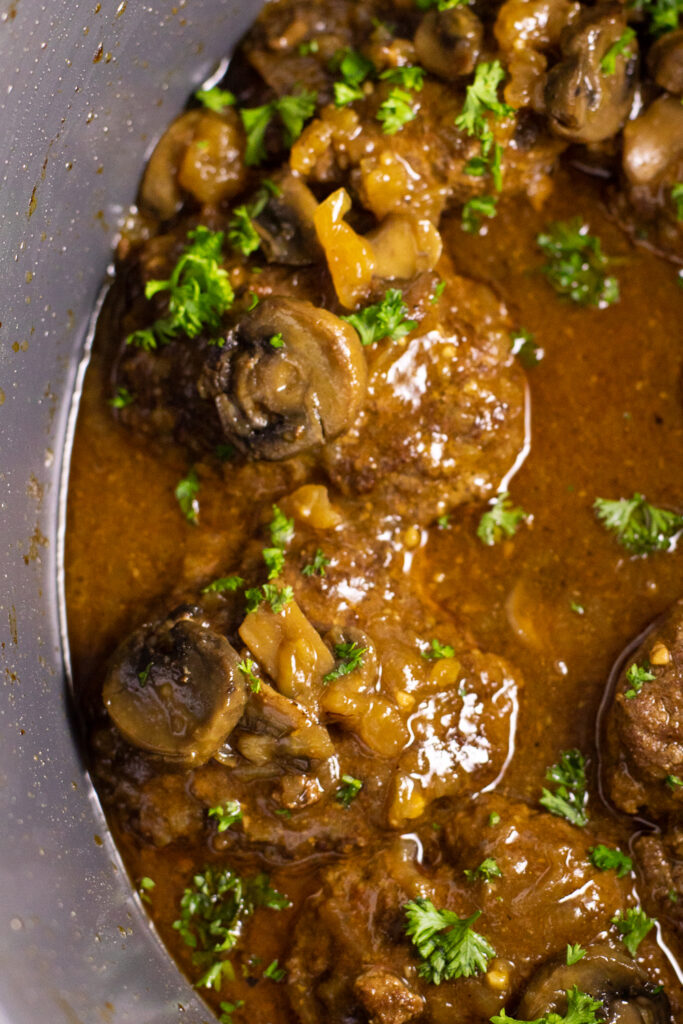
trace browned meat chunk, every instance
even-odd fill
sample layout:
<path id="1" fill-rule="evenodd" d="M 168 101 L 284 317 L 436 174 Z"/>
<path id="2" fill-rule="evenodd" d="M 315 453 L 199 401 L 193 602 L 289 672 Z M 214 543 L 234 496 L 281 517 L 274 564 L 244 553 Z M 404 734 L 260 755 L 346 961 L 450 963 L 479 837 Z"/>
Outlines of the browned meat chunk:
<path id="1" fill-rule="evenodd" d="M 676 942 L 678 955 L 683 957 L 683 829 L 680 825 L 667 834 L 642 836 L 634 843 L 638 866 L 643 878 L 644 901 L 649 914 L 656 916 L 663 926 L 668 927 Z"/>
<path id="2" fill-rule="evenodd" d="M 632 815 L 641 810 L 655 818 L 682 812 L 683 804 L 683 602 L 679 601 L 662 620 L 651 628 L 642 642 L 628 659 L 618 680 L 607 720 L 607 783 L 611 798 L 620 809 Z"/>

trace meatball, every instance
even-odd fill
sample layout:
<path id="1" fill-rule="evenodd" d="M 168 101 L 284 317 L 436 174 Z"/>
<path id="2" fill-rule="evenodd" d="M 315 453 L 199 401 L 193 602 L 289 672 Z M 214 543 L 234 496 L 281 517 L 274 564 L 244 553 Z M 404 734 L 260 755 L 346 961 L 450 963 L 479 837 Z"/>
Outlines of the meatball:
<path id="1" fill-rule="evenodd" d="M 607 717 L 606 754 L 606 778 L 609 795 L 618 808 L 630 814 L 642 811 L 657 820 L 683 810 L 683 601 L 679 601 L 651 629 L 626 661 L 618 679 Z"/>

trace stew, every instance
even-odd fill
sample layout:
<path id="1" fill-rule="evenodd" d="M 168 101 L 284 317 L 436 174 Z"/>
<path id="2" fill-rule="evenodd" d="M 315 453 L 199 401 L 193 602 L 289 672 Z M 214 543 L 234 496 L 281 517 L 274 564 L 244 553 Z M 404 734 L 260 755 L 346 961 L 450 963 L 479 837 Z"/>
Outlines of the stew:
<path id="1" fill-rule="evenodd" d="M 683 423 L 681 300 L 683 249 L 683 41 L 678 0 L 586 4 L 568 0 L 278 0 L 260 14 L 220 81 L 207 83 L 159 139 L 121 233 L 81 405 L 71 476 L 67 538 L 67 597 L 73 662 L 92 774 L 133 883 L 172 955 L 224 1024 L 483 1024 L 490 1022 L 662 1024 L 683 1019 Z"/>

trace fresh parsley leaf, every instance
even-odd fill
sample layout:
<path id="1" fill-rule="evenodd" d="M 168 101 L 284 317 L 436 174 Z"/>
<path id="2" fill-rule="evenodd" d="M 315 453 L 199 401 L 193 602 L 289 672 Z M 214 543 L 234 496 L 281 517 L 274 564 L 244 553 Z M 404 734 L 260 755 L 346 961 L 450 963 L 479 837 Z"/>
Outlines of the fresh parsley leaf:
<path id="1" fill-rule="evenodd" d="M 670 549 L 672 539 L 683 527 L 683 515 L 650 505 L 642 494 L 635 493 L 630 499 L 613 500 L 596 498 L 593 507 L 598 518 L 606 528 L 615 534 L 618 542 L 631 553 L 641 555 Z"/>
<path id="2" fill-rule="evenodd" d="M 648 29 L 649 33 L 656 37 L 677 29 L 683 12 L 683 0 L 634 0 L 630 6 L 645 13 L 649 20 Z"/>
<path id="3" fill-rule="evenodd" d="M 551 1012 L 532 1022 L 526 1022 L 508 1016 L 504 1010 L 500 1014 L 490 1018 L 491 1024 L 602 1024 L 604 1018 L 596 1016 L 597 1011 L 601 1010 L 603 1005 L 602 1001 L 594 999 L 574 986 L 571 990 L 566 992 L 567 1002 L 567 1012 L 561 1017 L 559 1013 Z"/>
<path id="4" fill-rule="evenodd" d="M 153 879 L 147 876 L 143 876 L 140 880 L 138 886 L 138 894 L 143 902 L 151 905 L 151 900 L 150 895 L 156 884 Z"/>
<path id="5" fill-rule="evenodd" d="M 296 51 L 302 56 L 306 56 L 312 54 L 317 53 L 319 49 L 319 45 L 317 40 L 314 39 L 309 41 L 305 41 L 299 44 Z"/>
<path id="6" fill-rule="evenodd" d="M 160 293 L 168 292 L 168 313 L 149 328 L 134 332 L 126 338 L 126 343 L 150 350 L 169 343 L 180 334 L 195 338 L 204 331 L 215 333 L 220 330 L 222 316 L 234 301 L 234 293 L 226 271 L 219 266 L 224 236 L 222 231 L 214 232 L 200 225 L 187 233 L 188 243 L 179 258 L 168 280 L 149 280 L 145 287 L 145 296 L 149 299 Z"/>
<path id="7" fill-rule="evenodd" d="M 294 534 L 294 520 L 285 516 L 278 506 L 274 504 L 272 508 L 273 515 L 269 525 L 269 529 L 271 538 L 271 543 L 274 547 L 285 548 L 292 539 Z"/>
<path id="8" fill-rule="evenodd" d="M 510 334 L 512 345 L 512 353 L 518 360 L 525 369 L 533 369 L 543 358 L 545 353 L 543 349 L 538 346 L 534 340 L 534 336 L 531 332 L 524 328 L 520 328 Z"/>
<path id="9" fill-rule="evenodd" d="M 113 397 L 109 401 L 109 405 L 116 409 L 122 409 L 133 403 L 135 399 L 131 392 L 127 388 L 119 387 Z"/>
<path id="10" fill-rule="evenodd" d="M 277 983 L 282 982 L 286 976 L 286 970 L 278 966 L 278 959 L 275 959 L 266 967 L 263 973 L 263 977 L 271 980 Z"/>
<path id="11" fill-rule="evenodd" d="M 464 873 L 469 882 L 474 882 L 481 879 L 487 883 L 493 879 L 502 877 L 502 872 L 494 858 L 485 858 L 477 868 L 473 869 L 465 869 Z"/>
<path id="12" fill-rule="evenodd" d="M 390 68 L 380 73 L 379 78 L 413 91 L 421 91 L 423 86 L 425 72 L 423 68 L 417 65 L 406 65 L 397 67 Z"/>
<path id="13" fill-rule="evenodd" d="M 633 868 L 633 860 L 618 849 L 611 848 L 603 844 L 598 844 L 589 850 L 589 859 L 592 864 L 601 871 L 614 870 L 619 879 L 629 874 Z"/>
<path id="14" fill-rule="evenodd" d="M 422 960 L 418 973 L 429 982 L 438 985 L 443 981 L 476 975 L 485 971 L 489 960 L 496 956 L 495 951 L 489 942 L 470 926 L 482 915 L 479 911 L 463 919 L 450 910 L 437 910 L 429 899 L 419 898 L 404 905 L 407 920 L 406 931 Z"/>
<path id="15" fill-rule="evenodd" d="M 344 107 L 364 98 L 365 94 L 361 85 L 351 85 L 345 82 L 335 82 L 333 87 L 334 95 L 334 102 L 337 107 Z"/>
<path id="16" fill-rule="evenodd" d="M 225 592 L 234 592 L 245 585 L 245 580 L 241 577 L 236 575 L 226 577 L 218 578 L 203 588 L 201 592 L 204 594 L 214 592 L 218 593 Z"/>
<path id="17" fill-rule="evenodd" d="M 367 651 L 367 648 L 359 646 L 358 642 L 353 642 L 344 642 L 334 645 L 334 656 L 338 663 L 335 669 L 323 676 L 323 683 L 326 684 L 349 674 L 363 665 L 363 658 Z"/>
<path id="18" fill-rule="evenodd" d="M 612 923 L 616 925 L 624 944 L 631 955 L 635 957 L 640 944 L 650 930 L 654 927 L 655 921 L 647 916 L 640 907 L 632 908 L 626 910 L 623 914 L 619 913 L 612 919 Z"/>
<path id="19" fill-rule="evenodd" d="M 280 575 L 284 567 L 285 561 L 285 555 L 283 549 L 278 547 L 263 548 L 263 555 L 264 561 L 269 571 L 268 578 L 270 581 Z"/>
<path id="20" fill-rule="evenodd" d="M 243 879 L 229 868 L 222 869 L 210 864 L 195 874 L 180 900 L 180 914 L 173 926 L 185 943 L 194 950 L 192 958 L 194 965 L 203 968 L 204 972 L 195 985 L 220 989 L 223 973 L 231 969 L 229 962 L 223 959 L 225 953 L 232 949 L 238 941 L 245 919 L 260 906 L 278 910 L 290 905 L 288 899 L 270 887 L 268 876 L 258 875 L 251 879 Z"/>
<path id="21" fill-rule="evenodd" d="M 572 600 L 570 603 L 570 607 L 571 611 L 580 616 L 583 616 L 585 613 L 585 609 L 583 605 Z"/>
<path id="22" fill-rule="evenodd" d="M 463 207 L 461 217 L 461 225 L 464 231 L 471 234 L 475 234 L 479 232 L 481 228 L 481 218 L 485 217 L 490 219 L 496 217 L 497 207 L 497 197 L 485 195 L 474 197 L 466 202 Z"/>
<path id="23" fill-rule="evenodd" d="M 520 507 L 513 506 L 508 491 L 498 493 L 492 501 L 490 509 L 482 515 L 476 532 L 480 541 L 489 547 L 508 537 L 514 536 L 519 526 L 527 517 L 527 513 Z"/>
<path id="24" fill-rule="evenodd" d="M 355 800 L 363 786 L 362 781 L 350 775 L 346 774 L 341 777 L 342 785 L 335 791 L 335 800 L 341 804 L 347 810 L 351 803 Z"/>
<path id="25" fill-rule="evenodd" d="M 653 681 L 656 677 L 651 671 L 648 662 L 643 667 L 634 662 L 628 669 L 626 673 L 627 682 L 630 684 L 630 688 L 625 692 L 625 697 L 629 699 L 635 698 L 641 691 L 645 682 Z"/>
<path id="26" fill-rule="evenodd" d="M 678 221 L 683 221 L 683 182 L 678 182 L 671 188 L 671 197 L 676 207 L 676 215 Z"/>
<path id="27" fill-rule="evenodd" d="M 561 753 L 560 761 L 546 771 L 546 780 L 555 783 L 555 793 L 544 787 L 540 801 L 541 805 L 553 814 L 564 818 L 572 824 L 582 827 L 588 823 L 588 817 L 585 807 L 587 795 L 587 786 L 584 756 L 577 748 Z"/>
<path id="28" fill-rule="evenodd" d="M 261 685 L 261 681 L 255 672 L 256 664 L 252 659 L 247 658 L 239 663 L 238 668 L 246 677 L 252 692 L 257 693 L 260 691 Z"/>
<path id="29" fill-rule="evenodd" d="M 251 588 L 245 591 L 246 607 L 247 612 L 255 611 L 263 601 L 268 603 L 275 614 L 279 614 L 287 604 L 293 600 L 293 590 L 291 586 L 279 587 L 272 583 L 265 583 L 261 587 Z"/>
<path id="30" fill-rule="evenodd" d="M 247 256 L 258 249 L 261 243 L 260 237 L 254 228 L 249 207 L 245 203 L 234 209 L 228 225 L 228 239 L 233 249 Z"/>
<path id="31" fill-rule="evenodd" d="M 189 523 L 195 524 L 198 522 L 199 504 L 197 496 L 200 489 L 200 484 L 196 471 L 193 467 L 188 473 L 186 477 L 180 480 L 177 485 L 174 493 L 183 514 Z"/>
<path id="32" fill-rule="evenodd" d="M 240 803 L 236 800 L 229 800 L 224 804 L 211 807 L 208 811 L 208 815 L 217 819 L 217 831 L 221 833 L 227 830 L 233 824 L 242 818 L 242 812 Z"/>
<path id="33" fill-rule="evenodd" d="M 446 280 L 440 280 L 437 284 L 431 297 L 430 298 L 430 304 L 435 305 L 443 294 L 446 286 Z"/>
<path id="34" fill-rule="evenodd" d="M 266 132 L 272 119 L 277 116 L 281 123 L 285 143 L 289 148 L 299 136 L 305 123 L 314 113 L 318 93 L 302 89 L 298 94 L 285 95 L 260 107 L 241 109 L 240 114 L 247 137 L 247 143 L 245 151 L 245 163 L 249 166 L 259 165 L 267 156 L 265 141 Z"/>
<path id="35" fill-rule="evenodd" d="M 586 954 L 586 950 L 579 944 L 573 944 L 575 945 L 568 944 L 566 952 L 566 962 L 567 966 L 571 966 L 579 962 Z"/>
<path id="36" fill-rule="evenodd" d="M 153 661 L 148 662 L 143 669 L 137 673 L 137 677 L 139 681 L 141 687 L 145 687 L 149 678 L 150 672 L 153 666 Z"/>
<path id="37" fill-rule="evenodd" d="M 487 823 L 489 827 L 495 827 L 500 823 L 501 819 L 500 815 L 496 812 L 491 812 L 488 819 Z"/>
<path id="38" fill-rule="evenodd" d="M 514 108 L 498 99 L 498 89 L 505 76 L 505 72 L 499 60 L 488 62 L 481 62 L 476 66 L 474 81 L 467 87 L 465 100 L 462 111 L 455 121 L 456 126 L 471 136 L 481 139 L 491 136 L 487 115 L 491 113 L 497 120 L 514 114 Z"/>
<path id="39" fill-rule="evenodd" d="M 379 106 L 376 117 L 382 125 L 383 134 L 394 135 L 408 123 L 416 118 L 417 114 L 412 105 L 413 98 L 411 93 L 399 87 L 393 87 L 388 96 Z"/>
<path id="40" fill-rule="evenodd" d="M 668 787 L 674 792 L 683 786 L 683 780 L 678 776 L 674 774 L 671 774 L 666 776 L 665 782 Z"/>
<path id="41" fill-rule="evenodd" d="M 635 30 L 628 25 L 617 41 L 606 51 L 600 62 L 600 66 L 603 73 L 608 76 L 615 74 L 616 70 L 616 62 L 618 57 L 622 56 L 627 60 L 633 56 L 633 52 L 629 46 L 636 36 Z"/>
<path id="42" fill-rule="evenodd" d="M 269 342 L 270 346 L 275 349 L 279 349 L 284 347 L 284 339 L 282 334 L 283 333 L 279 332 L 274 335 L 270 337 Z"/>
<path id="43" fill-rule="evenodd" d="M 551 223 L 545 232 L 538 233 L 536 241 L 548 261 L 540 268 L 557 293 L 580 305 L 603 308 L 619 300 L 619 284 L 616 278 L 607 276 L 604 270 L 610 260 L 603 254 L 599 237 L 588 234 L 588 227 L 579 216 L 569 221 Z"/>
<path id="44" fill-rule="evenodd" d="M 226 108 L 235 104 L 236 100 L 234 94 L 227 90 L 221 89 L 217 86 L 207 90 L 200 89 L 195 92 L 195 98 L 205 107 L 215 112 L 220 113 Z"/>
<path id="45" fill-rule="evenodd" d="M 427 660 L 434 660 L 454 657 L 454 648 L 447 644 L 441 644 L 438 639 L 434 638 L 430 642 L 430 649 L 421 652 L 422 657 Z"/>
<path id="46" fill-rule="evenodd" d="M 422 10 L 427 10 L 435 6 L 438 11 L 445 11 L 460 6 L 466 6 L 472 2 L 472 0 L 415 0 L 417 7 Z"/>
<path id="47" fill-rule="evenodd" d="M 446 515 L 439 516 L 437 520 L 437 524 L 438 528 L 442 530 L 450 528 L 450 518 L 448 514 L 444 514 Z"/>
<path id="48" fill-rule="evenodd" d="M 312 562 L 303 567 L 302 574 L 306 576 L 311 576 L 316 575 L 321 577 L 325 577 L 326 573 L 325 567 L 330 564 L 330 559 L 326 557 L 321 549 L 317 548 Z"/>
<path id="49" fill-rule="evenodd" d="M 383 339 L 397 340 L 406 335 L 416 327 L 417 321 L 406 319 L 407 308 L 404 303 L 402 293 L 397 289 L 389 289 L 381 302 L 366 307 L 357 313 L 341 317 L 355 328 L 360 338 L 362 345 L 366 346 Z"/>
<path id="50" fill-rule="evenodd" d="M 374 64 L 356 50 L 346 49 L 334 63 L 335 69 L 339 71 L 342 76 L 342 81 L 334 83 L 334 97 L 336 106 L 340 107 L 345 106 L 357 100 L 363 99 L 364 95 L 362 85 L 375 71 Z"/>
<path id="51" fill-rule="evenodd" d="M 219 1005 L 221 1012 L 219 1019 L 220 1024 L 233 1024 L 232 1016 L 234 1012 L 244 1006 L 244 1000 L 238 1000 L 235 1002 L 221 1001 Z"/>

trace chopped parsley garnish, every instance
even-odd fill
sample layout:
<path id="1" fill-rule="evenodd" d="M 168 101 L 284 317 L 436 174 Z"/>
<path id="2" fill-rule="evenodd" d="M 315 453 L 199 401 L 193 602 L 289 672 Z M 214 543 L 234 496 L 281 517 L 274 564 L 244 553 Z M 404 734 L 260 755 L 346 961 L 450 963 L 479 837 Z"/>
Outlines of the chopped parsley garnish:
<path id="1" fill-rule="evenodd" d="M 228 800 L 225 804 L 212 807 L 208 810 L 208 815 L 217 819 L 217 831 L 221 833 L 227 830 L 233 824 L 242 818 L 242 812 L 240 804 L 237 800 Z"/>
<path id="2" fill-rule="evenodd" d="M 270 337 L 269 342 L 270 346 L 275 349 L 279 349 L 284 347 L 284 339 L 282 334 L 283 333 L 279 332 L 274 335 Z"/>
<path id="3" fill-rule="evenodd" d="M 421 656 L 427 660 L 436 660 L 454 657 L 454 648 L 447 644 L 442 644 L 438 639 L 434 638 L 430 641 L 430 646 L 428 650 L 421 652 Z"/>
<path id="4" fill-rule="evenodd" d="M 389 135 L 395 134 L 399 131 L 408 123 L 416 118 L 417 114 L 412 105 L 413 98 L 411 93 L 400 87 L 393 87 L 388 96 L 379 106 L 376 117 L 383 127 L 383 133 Z"/>
<path id="5" fill-rule="evenodd" d="M 219 1005 L 221 1012 L 219 1019 L 220 1024 L 233 1024 L 232 1015 L 236 1010 L 244 1006 L 244 1000 L 238 1000 L 235 1002 L 221 1001 Z"/>
<path id="6" fill-rule="evenodd" d="M 269 125 L 274 117 L 278 118 L 282 126 L 285 145 L 290 147 L 302 132 L 304 124 L 314 113 L 318 94 L 313 91 L 303 90 L 297 94 L 284 95 L 260 107 L 241 109 L 240 114 L 247 137 L 247 144 L 245 152 L 245 163 L 249 166 L 259 165 L 266 157 L 265 136 Z"/>
<path id="7" fill-rule="evenodd" d="M 498 88 L 505 76 L 505 72 L 499 60 L 488 62 L 481 62 L 476 66 L 474 81 L 467 87 L 465 100 L 462 111 L 455 120 L 456 127 L 474 137 L 481 139 L 490 137 L 491 132 L 487 115 L 491 113 L 497 120 L 514 114 L 514 108 L 498 99 Z"/>
<path id="8" fill-rule="evenodd" d="M 198 522 L 199 504 L 197 496 L 200 489 L 200 484 L 196 471 L 193 467 L 188 473 L 186 477 L 180 480 L 175 489 L 174 493 L 183 514 L 188 522 L 195 524 Z"/>
<path id="9" fill-rule="evenodd" d="M 397 289 L 389 289 L 381 302 L 366 307 L 357 313 L 342 317 L 355 328 L 363 345 L 366 346 L 383 339 L 397 340 L 406 335 L 416 327 L 417 321 L 406 319 L 407 308 L 404 302 L 402 293 Z"/>
<path id="10" fill-rule="evenodd" d="M 406 932 L 415 946 L 422 961 L 418 971 L 419 975 L 433 984 L 439 985 L 443 981 L 476 975 L 485 971 L 489 960 L 496 956 L 495 951 L 489 942 L 470 926 L 482 915 L 479 910 L 469 917 L 461 918 L 454 912 L 447 910 L 437 910 L 429 899 L 419 898 L 404 905 L 407 921 Z"/>
<path id="11" fill-rule="evenodd" d="M 342 784 L 335 792 L 335 800 L 341 804 L 347 810 L 350 805 L 357 797 L 363 786 L 363 782 L 346 773 L 341 779 Z"/>
<path id="12" fill-rule="evenodd" d="M 493 879 L 502 877 L 502 872 L 494 858 L 485 858 L 477 868 L 473 869 L 465 869 L 464 873 L 469 882 L 474 882 L 481 879 L 487 883 Z"/>
<path id="13" fill-rule="evenodd" d="M 277 547 L 263 548 L 263 558 L 268 570 L 268 579 L 271 580 L 280 575 L 284 567 L 285 561 L 285 554 L 282 548 Z"/>
<path id="14" fill-rule="evenodd" d="M 335 68 L 342 76 L 342 81 L 334 83 L 334 98 L 336 106 L 343 107 L 357 100 L 363 99 L 364 92 L 361 86 L 375 71 L 373 63 L 357 51 L 348 49 L 343 54 L 339 60 L 334 62 Z"/>
<path id="15" fill-rule="evenodd" d="M 249 294 L 249 302 L 247 306 L 247 312 L 249 312 L 256 308 L 260 301 L 259 296 L 254 292 L 252 290 Z"/>
<path id="16" fill-rule="evenodd" d="M 621 56 L 628 60 L 634 55 L 633 50 L 630 49 L 630 45 L 636 36 L 635 30 L 628 25 L 617 41 L 610 46 L 600 61 L 600 66 L 603 73 L 609 76 L 616 73 L 616 62 L 618 57 Z"/>
<path id="17" fill-rule="evenodd" d="M 318 52 L 319 48 L 318 40 L 313 39 L 313 40 L 303 42 L 298 45 L 297 49 L 298 55 L 305 56 Z"/>
<path id="18" fill-rule="evenodd" d="M 261 239 L 254 227 L 249 207 L 245 204 L 234 208 L 228 227 L 228 239 L 233 249 L 247 256 L 258 249 L 261 243 Z"/>
<path id="19" fill-rule="evenodd" d="M 380 74 L 378 78 L 414 91 L 421 91 L 423 85 L 425 72 L 423 68 L 417 65 L 406 65 L 387 69 Z"/>
<path id="20" fill-rule="evenodd" d="M 643 12 L 649 19 L 648 32 L 655 37 L 670 31 L 676 30 L 679 26 L 680 18 L 683 13 L 683 0 L 633 0 L 630 6 Z"/>
<path id="21" fill-rule="evenodd" d="M 183 941 L 194 950 L 192 958 L 194 964 L 205 971 L 196 983 L 196 987 L 212 987 L 218 991 L 221 986 L 223 973 L 231 968 L 230 962 L 223 959 L 224 954 L 233 948 L 239 939 L 245 919 L 261 906 L 280 911 L 290 905 L 288 899 L 270 887 L 268 876 L 258 875 L 250 879 L 243 879 L 229 868 L 219 870 L 216 866 L 210 865 L 194 875 L 191 885 L 186 888 L 180 902 L 180 916 L 173 924 Z"/>
<path id="22" fill-rule="evenodd" d="M 438 528 L 442 530 L 450 528 L 450 518 L 448 514 L 443 515 L 438 517 L 437 522 Z"/>
<path id="23" fill-rule="evenodd" d="M 239 663 L 238 667 L 239 669 L 247 679 L 250 689 L 255 693 L 259 693 L 261 686 L 261 681 L 255 672 L 256 664 L 252 659 L 247 658 Z"/>
<path id="24" fill-rule="evenodd" d="M 555 793 L 544 787 L 540 801 L 541 805 L 553 814 L 564 818 L 572 824 L 582 827 L 588 823 L 588 816 L 585 808 L 587 786 L 584 756 L 577 748 L 561 753 L 560 761 L 546 771 L 546 780 L 555 783 Z"/>
<path id="25" fill-rule="evenodd" d="M 614 870 L 619 878 L 625 877 L 633 870 L 633 860 L 618 849 L 611 848 L 603 844 L 599 844 L 589 850 L 589 859 L 592 864 L 601 871 Z"/>
<path id="26" fill-rule="evenodd" d="M 568 944 L 566 951 L 566 962 L 567 966 L 571 966 L 579 962 L 586 954 L 586 950 L 579 944 Z"/>
<path id="27" fill-rule="evenodd" d="M 200 102 L 203 106 L 217 113 L 221 113 L 225 109 L 235 104 L 236 100 L 234 94 L 227 90 L 222 89 L 216 86 L 208 90 L 199 89 L 195 93 L 195 99 Z"/>
<path id="28" fill-rule="evenodd" d="M 151 900 L 150 895 L 156 884 L 149 876 L 143 876 L 140 880 L 138 886 L 138 894 L 143 902 L 151 904 Z"/>
<path id="29" fill-rule="evenodd" d="M 150 661 L 142 670 L 137 673 L 137 677 L 139 681 L 141 687 L 145 687 L 147 683 L 151 670 L 153 666 L 153 662 Z"/>
<path id="30" fill-rule="evenodd" d="M 683 221 L 683 182 L 679 182 L 674 184 L 671 190 L 671 197 L 676 207 L 676 215 L 678 221 Z"/>
<path id="31" fill-rule="evenodd" d="M 585 610 L 584 606 L 577 602 L 573 600 L 570 603 L 570 607 L 571 611 L 580 616 L 582 616 L 585 614 Z"/>
<path id="32" fill-rule="evenodd" d="M 279 614 L 285 606 L 293 600 L 294 594 L 291 586 L 279 587 L 272 583 L 265 583 L 261 587 L 251 588 L 245 591 L 246 607 L 247 612 L 255 611 L 263 602 L 268 603 L 275 614 Z"/>
<path id="33" fill-rule="evenodd" d="M 278 959 L 275 959 L 267 966 L 263 972 L 263 977 L 271 980 L 277 983 L 282 982 L 286 976 L 286 970 L 278 966 Z"/>
<path id="34" fill-rule="evenodd" d="M 358 642 L 344 642 L 334 645 L 334 656 L 338 663 L 336 667 L 330 672 L 323 676 L 323 683 L 326 684 L 349 674 L 363 665 L 363 658 L 367 651 L 367 648 L 359 646 Z"/>
<path id="35" fill-rule="evenodd" d="M 512 345 L 512 353 L 518 360 L 525 369 L 532 369 L 544 358 L 544 350 L 535 343 L 533 334 L 525 328 L 520 328 L 510 334 Z"/>
<path id="36" fill-rule="evenodd" d="M 294 522 L 293 518 L 287 518 L 277 505 L 272 505 L 273 516 L 269 524 L 269 528 L 271 539 L 271 543 L 274 547 L 283 548 L 290 542 L 294 534 Z"/>
<path id="37" fill-rule="evenodd" d="M 148 328 L 135 331 L 127 337 L 126 342 L 149 351 L 169 343 L 181 333 L 193 339 L 204 331 L 214 334 L 220 330 L 222 316 L 234 301 L 234 293 L 226 271 L 219 266 L 224 236 L 222 231 L 214 232 L 200 225 L 188 232 L 188 243 L 176 264 L 168 280 L 149 280 L 144 288 L 147 300 L 159 293 L 168 292 L 168 313 Z"/>
<path id="38" fill-rule="evenodd" d="M 495 827 L 500 823 L 501 819 L 500 814 L 496 812 L 491 812 L 488 818 L 487 823 L 489 827 Z"/>
<path id="39" fill-rule="evenodd" d="M 619 284 L 616 278 L 606 275 L 605 268 L 609 261 L 602 251 L 599 237 L 588 234 L 588 226 L 578 217 L 568 221 L 559 221 L 549 225 L 546 231 L 539 233 L 536 242 L 548 259 L 541 269 L 557 293 L 580 305 L 603 308 L 619 300 Z"/>
<path id="40" fill-rule="evenodd" d="M 435 6 L 438 11 L 445 11 L 460 6 L 466 6 L 473 1 L 471 0 L 415 0 L 418 9 L 427 10 Z"/>
<path id="41" fill-rule="evenodd" d="M 508 1016 L 504 1009 L 500 1014 L 490 1018 L 491 1024 L 602 1024 L 604 1018 L 596 1016 L 597 1011 L 601 1010 L 603 1005 L 602 1001 L 594 999 L 574 986 L 571 990 L 566 992 L 567 1002 L 567 1010 L 564 1015 L 554 1012 L 550 1012 L 532 1022 L 527 1022 Z"/>
<path id="42" fill-rule="evenodd" d="M 116 409 L 122 409 L 132 404 L 135 400 L 134 396 L 127 388 L 119 387 L 116 391 L 115 395 L 109 400 L 109 405 Z"/>
<path id="43" fill-rule="evenodd" d="M 678 776 L 674 774 L 671 774 L 666 776 L 665 782 L 668 787 L 674 792 L 679 788 L 683 787 L 683 780 Z"/>
<path id="44" fill-rule="evenodd" d="M 485 195 L 474 197 L 466 202 L 463 207 L 461 217 L 461 224 L 464 231 L 471 234 L 475 234 L 479 232 L 481 228 L 481 221 L 482 217 L 491 218 L 496 217 L 497 197 Z"/>
<path id="45" fill-rule="evenodd" d="M 230 575 L 232 576 L 218 578 L 203 588 L 201 592 L 204 594 L 214 592 L 218 593 L 225 592 L 234 592 L 245 585 L 245 580 L 241 577 L 237 575 Z"/>
<path id="46" fill-rule="evenodd" d="M 656 676 L 650 671 L 649 663 L 641 666 L 634 662 L 628 669 L 626 673 L 626 679 L 630 686 L 625 692 L 625 697 L 629 699 L 635 698 L 642 690 L 644 683 L 655 680 Z"/>
<path id="47" fill-rule="evenodd" d="M 631 553 L 640 555 L 670 549 L 672 539 L 683 527 L 683 517 L 674 512 L 650 505 L 642 494 L 636 493 L 629 499 L 612 500 L 596 498 L 593 507 L 598 518 L 606 528 L 615 534 L 618 542 Z"/>
<path id="48" fill-rule="evenodd" d="M 431 297 L 430 298 L 430 303 L 435 305 L 443 294 L 446 286 L 445 280 L 440 280 L 437 284 Z"/>
<path id="49" fill-rule="evenodd" d="M 623 942 L 631 955 L 635 957 L 640 944 L 650 930 L 654 927 L 655 921 L 647 916 L 641 907 L 627 909 L 624 914 L 618 913 L 611 921 L 615 924 Z"/>
<path id="50" fill-rule="evenodd" d="M 498 493 L 492 501 L 490 509 L 482 515 L 476 532 L 480 541 L 488 546 L 492 546 L 505 538 L 514 536 L 519 526 L 527 517 L 527 513 L 520 507 L 513 506 L 508 491 Z"/>
<path id="51" fill-rule="evenodd" d="M 312 561 L 302 568 L 302 574 L 309 577 L 316 575 L 324 578 L 326 574 L 326 566 L 330 564 L 330 559 L 326 557 L 321 549 L 317 548 Z"/>

